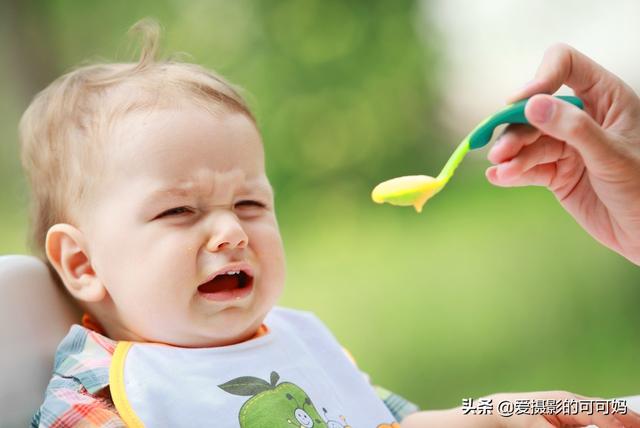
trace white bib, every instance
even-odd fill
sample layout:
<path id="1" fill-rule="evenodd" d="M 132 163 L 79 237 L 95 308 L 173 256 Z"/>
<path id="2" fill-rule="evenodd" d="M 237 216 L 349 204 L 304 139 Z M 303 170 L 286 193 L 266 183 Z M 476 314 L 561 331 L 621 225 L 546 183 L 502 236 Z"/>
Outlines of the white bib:
<path id="1" fill-rule="evenodd" d="M 110 388 L 114 403 L 123 420 L 131 427 L 298 428 L 366 428 L 389 427 L 395 419 L 362 374 L 347 357 L 329 330 L 313 314 L 276 307 L 265 319 L 269 332 L 263 336 L 235 345 L 212 348 L 181 348 L 159 344 L 118 342 L 110 369 Z"/>

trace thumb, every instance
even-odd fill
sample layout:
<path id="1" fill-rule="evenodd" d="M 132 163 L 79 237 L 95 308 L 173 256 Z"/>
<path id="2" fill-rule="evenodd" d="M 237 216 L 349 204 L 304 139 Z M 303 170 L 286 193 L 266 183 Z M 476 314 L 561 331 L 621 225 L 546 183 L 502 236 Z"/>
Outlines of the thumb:
<path id="1" fill-rule="evenodd" d="M 549 95 L 540 94 L 532 97 L 527 103 L 525 110 L 525 115 L 530 123 L 544 133 L 552 137 L 565 142 L 576 149 L 588 165 L 596 165 L 612 156 L 612 147 L 604 131 L 586 112 L 571 104 Z"/>

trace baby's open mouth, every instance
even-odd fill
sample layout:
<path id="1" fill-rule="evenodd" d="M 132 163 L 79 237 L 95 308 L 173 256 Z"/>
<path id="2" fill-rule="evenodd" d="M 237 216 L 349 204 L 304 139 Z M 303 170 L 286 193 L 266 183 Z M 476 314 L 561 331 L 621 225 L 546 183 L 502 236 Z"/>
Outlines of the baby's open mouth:
<path id="1" fill-rule="evenodd" d="M 201 293 L 210 294 L 219 294 L 221 295 L 232 294 L 224 292 L 231 292 L 237 290 L 242 290 L 250 287 L 253 282 L 253 277 L 241 270 L 236 270 L 234 271 L 230 271 L 223 274 L 216 275 L 213 279 L 199 286 L 197 290 Z"/>

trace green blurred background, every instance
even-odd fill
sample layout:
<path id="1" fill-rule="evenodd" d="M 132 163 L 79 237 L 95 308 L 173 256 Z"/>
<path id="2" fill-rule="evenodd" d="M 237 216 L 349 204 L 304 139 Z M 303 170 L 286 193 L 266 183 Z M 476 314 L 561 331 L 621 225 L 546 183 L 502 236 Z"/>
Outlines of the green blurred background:
<path id="1" fill-rule="evenodd" d="M 599 245 L 581 230 L 544 188 L 502 189 L 491 187 L 484 178 L 486 150 L 470 155 L 445 191 L 429 203 L 419 216 L 413 210 L 374 205 L 368 197 L 373 185 L 392 176 L 424 173 L 435 175 L 467 128 L 446 126 L 441 113 L 448 51 L 427 3 L 400 1 L 279 0 L 275 1 L 25 1 L 3 1 L 0 25 L 0 254 L 26 253 L 27 189 L 19 166 L 16 129 L 20 115 L 36 92 L 61 73 L 85 59 L 129 60 L 136 44 L 126 37 L 126 30 L 139 18 L 152 15 L 164 25 L 163 52 L 186 51 L 194 61 L 216 70 L 248 91 L 264 137 L 269 173 L 276 192 L 279 218 L 288 258 L 288 282 L 282 304 L 316 312 L 374 381 L 428 408 L 459 406 L 462 398 L 504 391 L 560 389 L 607 397 L 640 394 L 640 371 L 636 370 L 640 346 L 640 272 L 637 267 Z M 529 60 L 536 64 L 543 51 L 534 51 Z"/>

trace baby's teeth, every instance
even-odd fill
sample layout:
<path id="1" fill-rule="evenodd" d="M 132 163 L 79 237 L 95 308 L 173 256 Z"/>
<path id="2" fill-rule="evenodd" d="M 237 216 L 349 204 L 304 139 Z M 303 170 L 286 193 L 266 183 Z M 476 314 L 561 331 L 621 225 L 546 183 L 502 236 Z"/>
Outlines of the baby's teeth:
<path id="1" fill-rule="evenodd" d="M 229 275 L 232 275 L 239 274 L 239 271 L 230 271 L 225 274 Z"/>

